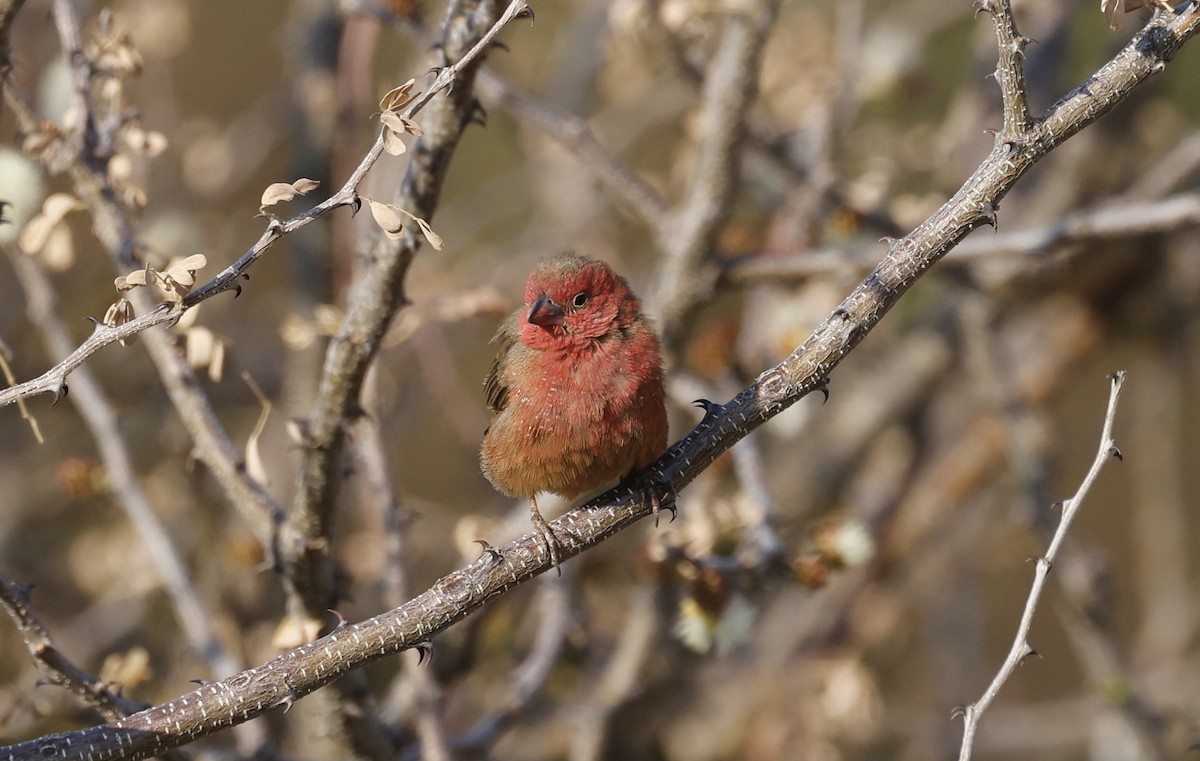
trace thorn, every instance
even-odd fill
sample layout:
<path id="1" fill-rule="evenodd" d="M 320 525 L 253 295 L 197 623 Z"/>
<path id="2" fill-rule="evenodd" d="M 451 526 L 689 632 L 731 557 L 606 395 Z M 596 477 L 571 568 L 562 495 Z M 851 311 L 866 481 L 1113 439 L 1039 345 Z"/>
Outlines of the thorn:
<path id="1" fill-rule="evenodd" d="M 492 48 L 501 50 L 507 53 L 511 52 L 510 47 L 505 43 L 499 40 L 492 41 Z"/>
<path id="2" fill-rule="evenodd" d="M 524 18 L 529 18 L 532 26 L 535 21 L 535 14 L 532 8 L 526 2 L 523 8 L 518 11 L 513 17 L 517 19 Z"/>
<path id="3" fill-rule="evenodd" d="M 295 702 L 295 696 L 290 694 L 280 699 L 273 707 L 276 708 L 283 706 L 283 713 L 287 713 Z"/>
<path id="4" fill-rule="evenodd" d="M 92 316 L 86 316 L 82 319 L 91 323 L 92 323 L 94 329 L 100 328 L 103 324 L 100 320 Z"/>
<path id="5" fill-rule="evenodd" d="M 487 556 L 491 558 L 493 566 L 499 563 L 503 558 L 503 553 L 498 549 L 485 540 L 477 538 L 474 542 L 481 545 L 482 549 L 480 558 Z"/>
<path id="6" fill-rule="evenodd" d="M 1036 657 L 1042 660 L 1042 655 L 1032 648 L 1027 645 L 1028 650 L 1021 658 L 1019 663 L 1022 664 L 1030 657 Z"/>
<path id="7" fill-rule="evenodd" d="M 697 399 L 692 402 L 692 406 L 703 409 L 705 413 L 701 421 L 701 425 L 708 423 L 723 409 L 723 405 L 711 401 L 706 399 Z"/>
<path id="8" fill-rule="evenodd" d="M 992 204 L 988 204 L 980 210 L 981 223 L 989 225 L 994 231 L 998 229 L 998 220 L 997 213 L 998 207 Z"/>
<path id="9" fill-rule="evenodd" d="M 823 405 L 828 402 L 830 395 L 828 385 L 828 381 L 824 379 L 821 384 L 813 389 L 815 391 L 820 391 L 823 395 L 823 399 L 822 403 Z"/>
<path id="10" fill-rule="evenodd" d="M 197 685 L 202 687 L 208 685 L 209 683 L 206 679 L 199 678 L 189 680 L 189 682 Z"/>
<path id="11" fill-rule="evenodd" d="M 232 288 L 235 295 L 235 299 L 239 297 L 242 293 L 243 289 L 240 283 L 235 283 Z"/>
<path id="12" fill-rule="evenodd" d="M 1108 454 L 1113 457 L 1120 461 L 1123 461 L 1123 455 L 1121 451 L 1116 444 L 1111 444 L 1108 450 Z"/>
<path id="13" fill-rule="evenodd" d="M 350 203 L 352 210 L 352 217 L 357 215 L 357 214 L 361 209 L 362 205 L 362 201 L 361 197 L 356 194 Z"/>
<path id="14" fill-rule="evenodd" d="M 428 659 L 431 663 L 432 659 L 433 649 L 431 641 L 424 640 L 417 643 L 412 647 L 417 650 L 419 655 L 418 665 L 421 665 Z"/>
<path id="15" fill-rule="evenodd" d="M 327 609 L 327 612 L 337 617 L 338 622 L 333 631 L 337 631 L 347 626 L 347 620 L 340 612 L 334 609 Z"/>
<path id="16" fill-rule="evenodd" d="M 1065 504 L 1064 501 L 1060 500 L 1055 502 L 1050 506 L 1052 510 L 1061 510 Z"/>
<path id="17" fill-rule="evenodd" d="M 950 712 L 951 719 L 964 718 L 966 717 L 970 709 L 970 707 L 966 705 L 956 705 Z"/>
<path id="18" fill-rule="evenodd" d="M 62 399 L 67 397 L 69 393 L 69 385 L 64 381 L 54 390 L 54 398 L 50 406 L 55 406 Z"/>

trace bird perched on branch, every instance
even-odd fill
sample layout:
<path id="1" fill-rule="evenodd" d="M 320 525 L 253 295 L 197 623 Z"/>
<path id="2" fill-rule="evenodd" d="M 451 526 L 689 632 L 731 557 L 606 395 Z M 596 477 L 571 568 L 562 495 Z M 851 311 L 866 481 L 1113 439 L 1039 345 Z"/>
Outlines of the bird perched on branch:
<path id="1" fill-rule="evenodd" d="M 668 430 L 662 362 L 658 338 L 629 284 L 604 262 L 569 252 L 541 261 L 529 275 L 524 292 L 524 304 L 502 323 L 493 341 L 499 349 L 484 386 L 493 421 L 484 436 L 481 454 L 482 473 L 504 494 L 529 498 L 532 522 L 541 534 L 556 568 L 560 560 L 559 543 L 537 507 L 536 494 L 547 491 L 571 498 L 614 482 L 654 461 L 666 448 Z"/>

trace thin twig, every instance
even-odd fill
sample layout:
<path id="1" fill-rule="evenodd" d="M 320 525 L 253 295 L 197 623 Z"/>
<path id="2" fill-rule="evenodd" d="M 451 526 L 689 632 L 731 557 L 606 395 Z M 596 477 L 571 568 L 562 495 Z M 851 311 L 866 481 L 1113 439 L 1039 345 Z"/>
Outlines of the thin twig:
<path id="1" fill-rule="evenodd" d="M 963 761 L 970 759 L 973 743 L 980 719 L 1003 685 L 1023 660 L 1035 652 L 1027 640 L 1033 618 L 1049 573 L 1064 541 L 1072 521 L 1103 467 L 1113 457 L 1122 457 L 1112 437 L 1117 402 L 1125 379 L 1124 371 L 1110 375 L 1111 390 L 1097 455 L 1075 495 L 1062 504 L 1062 513 L 1059 525 L 1044 555 L 1035 559 L 1035 577 L 1021 617 L 1013 644 L 1002 666 L 979 700 L 974 703 L 956 708 L 954 713 L 964 718 L 964 730 L 959 759 Z"/>
<path id="2" fill-rule="evenodd" d="M 366 175 L 383 153 L 383 130 L 377 139 L 340 189 L 323 202 L 286 220 L 271 219 L 261 236 L 239 259 L 205 283 L 192 290 L 179 305 L 162 304 L 152 311 L 115 328 L 98 325 L 91 337 L 65 360 L 36 378 L 0 391 L 0 407 L 25 397 L 46 393 L 62 396 L 66 376 L 99 349 L 160 325 L 173 325 L 181 318 L 182 312 L 220 293 L 231 290 L 241 291 L 240 281 L 248 269 L 279 239 L 303 227 L 336 208 L 355 205 L 358 201 L 357 189 Z M 474 46 L 466 56 L 440 71 L 430 88 L 416 97 L 401 113 L 407 118 L 414 116 L 441 90 L 453 84 L 462 71 L 487 45 Z M 19 97 L 11 84 L 5 82 L 6 101 L 17 110 L 23 129 L 33 130 L 38 120 Z M 486 38 L 489 42 L 508 21 L 525 7 L 524 2 L 512 2 L 501 21 L 490 29 Z"/>
<path id="3" fill-rule="evenodd" d="M 31 657 L 41 668 L 49 682 L 67 689 L 84 700 L 106 718 L 112 721 L 135 713 L 147 707 L 121 695 L 119 690 L 103 680 L 82 670 L 57 649 L 49 632 L 33 611 L 29 595 L 29 587 L 20 585 L 0 575 L 0 602 L 16 625 L 24 640 Z"/>
<path id="4" fill-rule="evenodd" d="M 245 668 L 224 649 L 211 625 L 211 615 L 206 611 L 168 534 L 155 514 L 138 482 L 129 452 L 121 436 L 118 418 L 97 382 L 85 368 L 81 368 L 75 379 L 75 391 L 70 397 L 94 438 L 105 469 L 106 478 L 116 500 L 138 532 L 155 562 L 176 612 L 181 630 L 190 641 L 194 651 L 208 663 L 217 677 L 225 677 Z M 70 349 L 69 333 L 59 317 L 55 298 L 49 280 L 34 260 L 6 246 L 6 252 L 26 295 L 30 320 L 41 332 L 49 354 L 57 356 Z"/>

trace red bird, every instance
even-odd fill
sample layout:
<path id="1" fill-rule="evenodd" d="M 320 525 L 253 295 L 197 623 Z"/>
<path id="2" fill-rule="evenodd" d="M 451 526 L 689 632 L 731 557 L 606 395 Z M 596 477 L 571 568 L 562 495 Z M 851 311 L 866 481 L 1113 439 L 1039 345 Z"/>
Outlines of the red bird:
<path id="1" fill-rule="evenodd" d="M 654 461 L 666 449 L 668 428 L 662 362 L 658 338 L 629 284 L 604 262 L 569 252 L 541 261 L 528 277 L 523 305 L 502 323 L 493 341 L 500 346 L 484 386 L 493 421 L 484 436 L 481 454 L 482 473 L 504 494 L 529 498 L 532 522 L 541 534 L 556 568 L 560 561 L 558 541 L 537 508 L 536 493 L 553 492 L 569 499 L 619 480 Z"/>

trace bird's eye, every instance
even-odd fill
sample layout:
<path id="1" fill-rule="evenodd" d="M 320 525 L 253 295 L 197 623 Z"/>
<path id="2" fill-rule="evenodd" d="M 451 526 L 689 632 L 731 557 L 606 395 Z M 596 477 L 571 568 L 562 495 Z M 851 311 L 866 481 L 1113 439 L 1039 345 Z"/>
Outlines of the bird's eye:
<path id="1" fill-rule="evenodd" d="M 574 296 L 571 303 L 575 309 L 582 308 L 587 303 L 588 295 L 585 291 L 581 291 Z"/>

